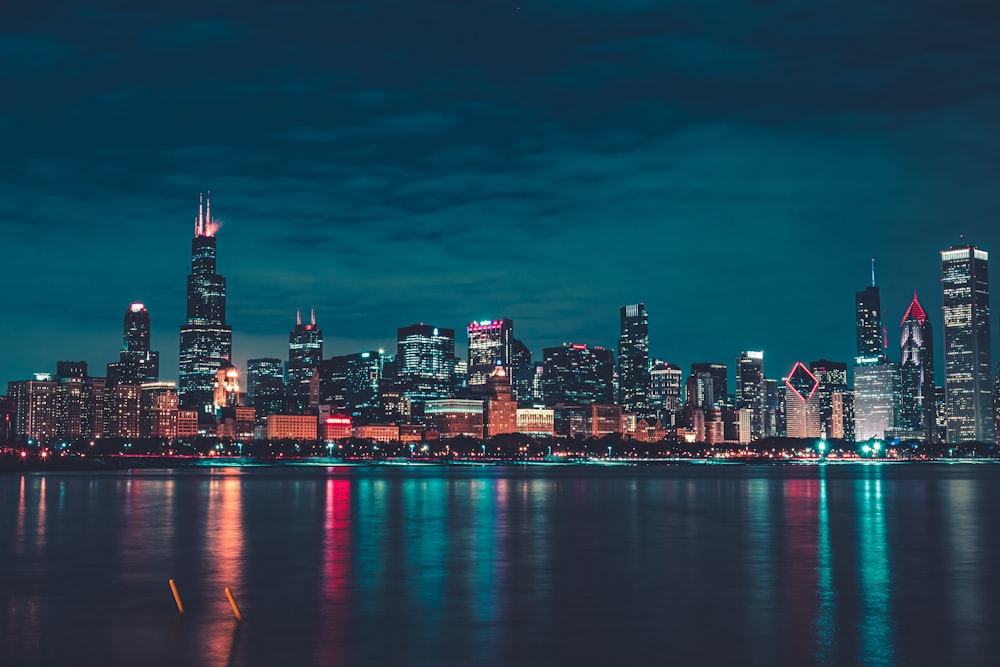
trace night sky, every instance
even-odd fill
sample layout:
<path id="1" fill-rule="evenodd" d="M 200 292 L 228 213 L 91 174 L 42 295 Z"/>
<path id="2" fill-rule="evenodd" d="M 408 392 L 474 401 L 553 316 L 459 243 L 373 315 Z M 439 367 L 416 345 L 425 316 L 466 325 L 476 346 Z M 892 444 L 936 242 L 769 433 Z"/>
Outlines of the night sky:
<path id="1" fill-rule="evenodd" d="M 135 300 L 150 308 L 163 379 L 175 379 L 197 193 L 212 190 L 212 211 L 219 220 L 219 272 L 227 277 L 235 363 L 259 356 L 287 357 L 287 337 L 297 309 L 316 308 L 328 356 L 395 345 L 395 328 L 420 321 L 457 329 L 461 351 L 467 321 L 507 316 L 533 352 L 568 341 L 616 347 L 619 305 L 644 301 L 650 313 L 651 354 L 687 368 L 691 361 L 734 362 L 742 349 L 764 349 L 766 376 L 781 378 L 797 359 L 854 357 L 854 291 L 865 287 L 874 256 L 892 344 L 914 288 L 932 318 L 941 357 L 940 249 L 964 239 L 1000 254 L 1000 6 L 994 0 L 736 1 L 589 0 L 276 2 L 42 2 L 0 7 L 0 255 L 4 278 L 0 330 L 0 388 L 64 360 L 87 360 L 95 376 L 118 355 L 124 311 Z"/>

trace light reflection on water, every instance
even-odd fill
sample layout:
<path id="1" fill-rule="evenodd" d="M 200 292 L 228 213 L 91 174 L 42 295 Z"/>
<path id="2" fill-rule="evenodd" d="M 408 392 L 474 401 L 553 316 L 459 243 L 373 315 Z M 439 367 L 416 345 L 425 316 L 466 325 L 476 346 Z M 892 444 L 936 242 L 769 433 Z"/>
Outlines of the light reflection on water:
<path id="1" fill-rule="evenodd" d="M 96 664 L 316 665 L 785 664 L 991 664 L 1000 644 L 988 624 L 1000 611 L 1000 531 L 1000 466 L 699 467 L 684 468 L 483 468 L 221 469 L 9 476 L 0 480 L 0 659 L 1 664 L 77 664 L 83 655 Z M 180 618 L 165 583 L 176 578 L 187 610 Z M 237 623 L 222 590 L 231 587 L 247 620 Z"/>

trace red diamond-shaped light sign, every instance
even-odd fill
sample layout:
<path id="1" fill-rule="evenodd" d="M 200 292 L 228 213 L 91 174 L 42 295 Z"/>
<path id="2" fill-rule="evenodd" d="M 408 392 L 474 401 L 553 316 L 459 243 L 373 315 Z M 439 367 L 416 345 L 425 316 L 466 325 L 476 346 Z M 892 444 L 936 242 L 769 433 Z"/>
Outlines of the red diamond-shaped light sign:
<path id="1" fill-rule="evenodd" d="M 813 394 L 819 386 L 819 382 L 815 376 L 805 365 L 800 362 L 796 362 L 785 381 L 786 386 L 798 395 L 801 400 L 805 401 L 812 397 Z"/>

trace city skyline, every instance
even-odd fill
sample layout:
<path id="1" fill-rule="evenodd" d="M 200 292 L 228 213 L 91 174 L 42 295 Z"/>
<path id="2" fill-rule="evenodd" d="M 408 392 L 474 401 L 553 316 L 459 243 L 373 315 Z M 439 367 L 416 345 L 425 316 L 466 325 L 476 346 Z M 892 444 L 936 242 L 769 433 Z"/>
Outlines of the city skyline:
<path id="1" fill-rule="evenodd" d="M 193 266 L 198 266 L 199 261 L 208 261 L 210 265 L 210 270 L 215 272 L 216 248 L 216 241 L 215 232 L 223 226 L 216 219 L 211 217 L 210 208 L 205 216 L 205 200 L 201 199 L 198 204 L 195 228 L 195 234 L 192 240 L 193 247 L 190 251 Z M 683 353 L 674 357 L 661 355 L 651 342 L 648 353 L 650 362 L 655 359 L 661 359 L 665 362 L 678 365 L 683 369 L 690 369 L 691 364 L 706 363 L 721 363 L 726 365 L 730 381 L 735 381 L 738 376 L 739 363 L 746 350 L 740 350 L 731 358 L 717 354 L 704 357 L 691 357 L 683 362 L 679 360 L 686 358 Z M 231 361 L 243 372 L 247 372 L 247 360 L 256 358 L 285 357 L 288 353 L 289 338 L 285 337 L 278 349 L 262 348 L 255 350 L 255 354 L 246 353 L 237 355 L 238 350 L 234 350 Z M 782 358 L 789 355 L 773 348 L 768 355 L 766 346 L 761 352 L 766 354 L 764 361 L 764 376 L 774 379 L 781 380 L 794 365 L 803 359 L 825 357 L 817 352 L 807 352 L 794 359 L 784 371 L 773 372 L 774 357 Z M 861 290 L 855 291 L 855 334 L 858 339 L 858 347 L 855 354 L 843 357 L 850 367 L 855 357 L 861 350 L 861 326 L 859 322 L 861 317 L 860 302 L 863 294 L 867 294 L 874 289 L 875 303 L 878 304 L 880 299 L 881 284 L 870 283 Z M 557 343 L 551 341 L 546 344 L 541 344 L 537 347 L 528 346 L 532 353 L 540 361 L 543 347 L 550 347 L 566 344 L 581 344 L 593 347 L 601 347 L 611 350 L 617 355 L 621 342 L 620 324 L 618 334 L 613 336 L 613 343 L 606 345 L 589 340 L 585 341 L 569 339 L 565 339 Z M 885 337 L 888 328 L 888 324 L 892 322 L 892 315 L 887 309 L 886 305 L 881 303 L 877 325 L 883 329 L 883 343 L 887 346 L 882 349 L 889 362 L 898 362 L 898 353 Z M 177 382 L 179 377 L 176 371 L 180 362 L 180 358 L 175 356 L 172 360 L 170 352 L 161 355 L 166 362 L 161 361 L 159 368 L 160 374 L 158 379 Z M 479 323 L 475 321 L 470 321 L 463 325 L 456 327 L 457 331 L 461 331 L 464 335 L 455 337 L 455 349 L 456 359 L 463 359 L 468 353 L 467 339 L 465 335 L 465 326 L 474 327 Z M 150 345 L 149 339 L 158 340 L 156 326 L 149 323 L 150 319 L 155 320 L 155 315 L 151 317 L 149 311 L 143 303 L 137 301 L 131 304 L 128 308 L 141 307 L 146 321 L 145 326 L 150 330 L 146 332 L 147 339 L 146 346 Z M 396 337 L 391 337 L 384 344 L 380 339 L 376 345 L 361 346 L 360 350 L 373 349 L 382 349 L 391 354 L 396 348 Z M 227 292 L 225 277 L 212 274 L 217 279 L 221 279 L 221 300 L 222 318 L 225 319 Z M 191 288 L 191 282 L 194 278 L 194 273 L 188 276 L 189 283 L 187 300 L 189 313 L 189 323 L 181 327 L 182 335 L 185 327 L 190 327 L 190 319 L 191 309 L 197 307 L 192 305 L 191 292 L 200 288 Z M 338 347 L 333 351 L 323 354 L 321 358 L 353 354 L 359 351 Z M 13 376 L 3 381 L 25 379 L 36 373 L 48 373 L 52 370 L 46 366 L 34 370 L 17 377 Z M 305 331 L 310 330 L 310 325 L 303 325 L 301 321 L 301 308 L 295 308 L 296 327 L 291 334 L 301 328 Z M 207 241 L 211 241 L 210 256 L 207 260 L 200 257 L 198 253 L 199 249 Z M 322 329 L 322 322 L 317 323 L 316 307 L 312 307 L 310 312 L 311 324 L 311 329 Z M 81 360 L 93 365 L 95 361 L 70 354 L 62 356 L 59 360 Z M 881 283 L 882 274 L 875 275 L 875 260 L 871 259 L 871 280 Z M 945 370 L 936 368 L 941 364 L 940 358 L 944 355 L 939 352 L 934 370 L 943 378 Z M 654 324 L 650 329 L 649 339 L 653 340 L 657 339 L 654 313 Z M 231 336 L 237 340 L 241 337 L 239 331 L 230 326 L 225 326 L 231 330 Z M 900 318 L 901 322 L 909 313 L 911 304 L 907 302 L 907 306 Z M 174 345 L 170 344 L 154 343 L 168 350 L 178 348 Z M 928 298 L 919 297 L 926 302 L 933 302 L 935 294 L 931 293 Z M 103 367 L 104 363 L 98 359 L 94 367 L 99 368 Z M 212 225 L 212 233 L 208 235 L 206 225 Z M 338 337 L 335 341 L 353 340 L 350 338 Z M 329 351 L 328 339 L 324 339 L 323 343 Z M 942 300 L 940 291 L 936 295 L 938 301 Z M 616 308 L 622 313 L 625 306 L 620 306 Z M 504 317 L 496 316 L 498 321 L 503 321 Z M 911 300 L 916 297 L 915 293 L 911 295 Z M 421 321 L 412 324 L 425 324 Z M 531 339 L 530 331 L 526 338 Z M 231 347 L 237 348 L 234 342 Z M 269 336 L 273 340 L 276 336 Z M 225 255 L 224 248 L 221 254 Z M 847 327 L 851 327 L 849 321 Z M 166 331 L 159 334 L 164 335 Z M 53 361 L 49 360 L 51 366 Z M 940 321 L 937 326 L 941 326 Z M 943 383 L 942 379 L 939 384 Z"/>
<path id="2" fill-rule="evenodd" d="M 289 2 L 279 8 L 220 2 L 209 10 L 183 2 L 131 11 L 101 2 L 68 4 L 62 12 L 26 5 L 9 9 L 0 39 L 0 86 L 7 94 L 1 114 L 0 211 L 5 246 L 5 324 L 0 333 L 0 384 L 51 369 L 54 359 L 84 359 L 95 369 L 115 360 L 122 309 L 135 302 L 146 304 L 165 379 L 177 365 L 173 334 L 185 321 L 182 279 L 193 193 L 212 190 L 221 223 L 219 272 L 229 280 L 227 324 L 234 328 L 234 362 L 243 369 L 248 358 L 286 357 L 286 333 L 296 308 L 316 308 L 327 356 L 395 346 L 394 329 L 423 320 L 461 331 L 470 321 L 511 317 L 532 353 L 565 342 L 617 348 L 616 308 L 643 301 L 649 311 L 650 355 L 689 369 L 691 362 L 718 361 L 733 367 L 742 350 L 764 350 L 764 375 L 779 379 L 798 359 L 851 360 L 852 293 L 863 286 L 873 256 L 890 332 L 916 290 L 935 328 L 943 332 L 937 253 L 964 240 L 995 251 L 1000 97 L 989 76 L 1000 64 L 993 37 L 1000 28 L 1000 11 L 985 5 L 944 8 L 888 1 L 876 15 L 848 2 L 832 11 L 802 3 L 749 8 L 736 3 L 663 7 L 655 3 L 540 3 L 518 7 L 436 3 L 432 6 L 314 7 Z"/>

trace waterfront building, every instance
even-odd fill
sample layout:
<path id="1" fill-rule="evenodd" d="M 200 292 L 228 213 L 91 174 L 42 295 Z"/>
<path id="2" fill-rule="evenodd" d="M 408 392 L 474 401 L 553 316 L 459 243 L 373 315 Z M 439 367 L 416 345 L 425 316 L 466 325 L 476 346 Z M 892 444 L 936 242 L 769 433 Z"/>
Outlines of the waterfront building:
<path id="1" fill-rule="evenodd" d="M 620 328 L 618 356 L 618 401 L 625 413 L 633 413 L 645 416 L 649 410 L 648 390 L 650 366 L 649 357 L 648 314 L 643 303 L 620 306 Z"/>
<path id="2" fill-rule="evenodd" d="M 534 437 L 552 437 L 554 434 L 554 410 L 542 408 L 517 408 L 516 412 L 517 428 L 517 432 Z"/>
<path id="3" fill-rule="evenodd" d="M 856 356 L 872 357 L 884 355 L 885 344 L 881 313 L 880 293 L 875 280 L 874 260 L 873 258 L 871 272 L 871 284 L 861 291 L 856 291 Z"/>
<path id="4" fill-rule="evenodd" d="M 312 384 L 314 375 L 318 369 L 322 358 L 323 344 L 322 330 L 317 326 L 315 310 L 311 310 L 310 324 L 303 324 L 300 310 L 296 312 L 296 324 L 289 334 L 289 341 L 286 389 L 288 412 L 292 414 L 304 414 L 311 406 Z"/>
<path id="5" fill-rule="evenodd" d="M 215 234 L 218 226 L 211 215 L 210 200 L 200 201 L 195 223 L 195 233 L 192 243 L 191 274 L 187 277 L 186 322 L 180 330 L 179 379 L 179 394 L 182 405 L 194 407 L 199 410 L 211 409 L 216 370 L 231 359 L 232 345 L 232 328 L 226 324 L 226 279 L 217 272 L 217 247 Z"/>
<path id="6" fill-rule="evenodd" d="M 441 438 L 464 436 L 475 438 L 482 438 L 484 433 L 484 404 L 482 400 L 445 398 L 424 400 L 424 415 L 425 423 L 428 429 L 438 432 Z"/>
<path id="7" fill-rule="evenodd" d="M 969 440 L 993 442 L 992 397 L 992 376 L 989 293 L 988 252 L 970 245 L 952 247 L 941 252 L 944 326 L 945 382 L 947 409 L 947 443 L 956 443 Z"/>
<path id="8" fill-rule="evenodd" d="M 272 414 L 267 417 L 267 425 L 266 436 L 268 440 L 289 439 L 303 441 L 313 441 L 317 440 L 318 421 L 315 415 L 284 415 Z"/>
<path id="9" fill-rule="evenodd" d="M 47 444 L 58 436 L 57 415 L 57 399 L 58 383 L 54 381 L 49 373 L 38 373 L 35 380 L 12 381 L 8 383 L 8 396 L 14 407 L 14 426 L 13 431 L 17 440 L 32 440 L 40 444 Z"/>
<path id="10" fill-rule="evenodd" d="M 124 439 L 132 439 L 141 437 L 142 433 L 141 418 L 141 410 L 142 390 L 141 385 L 133 385 L 120 384 L 107 388 L 106 399 L 109 408 L 106 414 L 106 436 Z"/>
<path id="11" fill-rule="evenodd" d="M 394 424 L 369 424 L 354 427 L 354 437 L 381 443 L 390 443 L 400 440 L 400 429 L 398 425 Z"/>

